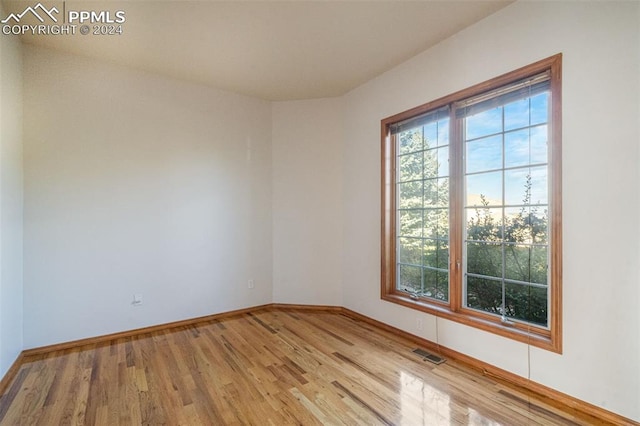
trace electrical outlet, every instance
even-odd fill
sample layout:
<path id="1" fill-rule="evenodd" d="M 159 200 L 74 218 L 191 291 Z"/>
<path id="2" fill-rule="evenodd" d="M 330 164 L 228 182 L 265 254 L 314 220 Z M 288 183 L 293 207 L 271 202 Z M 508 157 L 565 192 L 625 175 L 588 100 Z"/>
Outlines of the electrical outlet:
<path id="1" fill-rule="evenodd" d="M 423 322 L 421 318 L 417 318 L 416 321 L 416 326 L 417 330 L 422 330 L 423 328 Z"/>
<path id="2" fill-rule="evenodd" d="M 142 294 L 134 294 L 133 296 L 133 300 L 131 304 L 134 306 L 139 306 L 143 304 L 143 299 Z"/>
<path id="3" fill-rule="evenodd" d="M 254 280 L 250 279 L 249 281 L 248 279 L 248 288 L 250 289 L 254 289 L 255 285 Z"/>

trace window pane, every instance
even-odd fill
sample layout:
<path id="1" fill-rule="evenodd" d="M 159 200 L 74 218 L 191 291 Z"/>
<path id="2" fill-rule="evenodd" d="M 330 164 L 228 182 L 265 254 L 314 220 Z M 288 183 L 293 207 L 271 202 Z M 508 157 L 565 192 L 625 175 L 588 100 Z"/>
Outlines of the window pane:
<path id="1" fill-rule="evenodd" d="M 505 133 L 505 167 L 525 166 L 531 164 L 530 158 L 529 129 L 528 129 Z"/>
<path id="2" fill-rule="evenodd" d="M 549 230 L 548 207 L 541 208 L 535 207 L 530 209 L 529 216 L 529 222 L 531 225 L 531 229 L 532 243 L 541 244 L 548 244 L 549 240 L 548 236 Z"/>
<path id="3" fill-rule="evenodd" d="M 422 237 L 422 210 L 399 210 L 399 227 L 400 229 L 399 236 L 418 237 Z"/>
<path id="4" fill-rule="evenodd" d="M 521 205 L 530 204 L 530 168 L 523 168 L 521 169 L 511 170 L 506 172 L 505 178 L 507 182 L 505 185 L 505 203 L 512 205 Z"/>
<path id="5" fill-rule="evenodd" d="M 531 246 L 517 245 L 505 245 L 505 278 L 519 281 L 530 282 L 531 274 Z"/>
<path id="6" fill-rule="evenodd" d="M 511 132 L 505 134 L 505 167 L 510 167 L 525 166 L 531 164 L 543 164 L 548 162 L 547 141 L 548 137 L 546 124 L 528 129 Z"/>
<path id="7" fill-rule="evenodd" d="M 426 269 L 424 271 L 424 296 L 439 300 L 445 301 L 448 300 L 448 273 L 439 271 Z"/>
<path id="8" fill-rule="evenodd" d="M 448 118 L 443 120 L 438 121 L 438 146 L 444 146 L 449 145 L 449 122 L 450 120 Z"/>
<path id="9" fill-rule="evenodd" d="M 438 181 L 438 206 L 449 207 L 449 178 L 439 178 Z"/>
<path id="10" fill-rule="evenodd" d="M 423 177 L 424 179 L 433 178 L 438 176 L 438 164 L 437 149 L 432 149 L 424 152 L 424 172 Z"/>
<path id="11" fill-rule="evenodd" d="M 449 275 L 448 271 L 437 271 L 438 282 L 438 286 L 436 296 L 437 299 L 445 301 L 449 301 Z"/>
<path id="12" fill-rule="evenodd" d="M 438 127 L 437 122 L 432 122 L 422 127 L 424 128 L 424 149 L 428 149 L 436 147 L 438 143 Z"/>
<path id="13" fill-rule="evenodd" d="M 425 238 L 423 246 L 424 254 L 423 259 L 423 265 L 426 266 L 447 270 L 448 269 L 449 253 L 449 248 L 448 241 L 444 240 L 426 239 Z"/>
<path id="14" fill-rule="evenodd" d="M 419 265 L 421 265 L 422 243 L 422 239 L 401 237 L 398 241 L 399 245 L 399 252 L 398 256 L 400 264 L 401 263 Z"/>
<path id="15" fill-rule="evenodd" d="M 545 92 L 530 98 L 531 100 L 531 114 L 530 125 L 534 125 L 548 122 L 548 109 L 549 93 Z"/>
<path id="16" fill-rule="evenodd" d="M 466 126 L 466 140 L 474 139 L 480 137 L 501 132 L 502 130 L 502 107 L 498 107 L 467 117 L 465 121 Z"/>
<path id="17" fill-rule="evenodd" d="M 437 266 L 438 248 L 438 241 L 434 239 L 425 239 L 423 245 L 423 261 L 421 264 L 425 266 L 435 267 Z"/>
<path id="18" fill-rule="evenodd" d="M 467 307 L 481 310 L 496 314 L 501 314 L 502 298 L 502 286 L 500 282 L 486 279 L 468 276 L 466 279 L 466 303 Z"/>
<path id="19" fill-rule="evenodd" d="M 480 241 L 500 241 L 503 239 L 502 224 L 503 220 L 501 208 L 468 208 L 466 211 L 466 239 Z"/>
<path id="20" fill-rule="evenodd" d="M 531 208 L 525 207 L 520 208 L 516 207 L 516 208 L 505 208 L 504 236 L 505 241 L 516 243 L 525 243 L 529 244 L 533 243 L 532 238 L 532 232 L 529 214 Z"/>
<path id="21" fill-rule="evenodd" d="M 437 288 L 437 271 L 432 269 L 427 269 L 425 268 L 423 273 L 424 275 L 424 286 L 425 294 L 429 297 L 434 297 L 435 292 Z"/>
<path id="22" fill-rule="evenodd" d="M 424 203 L 425 207 L 448 207 L 449 203 L 449 178 L 439 178 L 437 179 L 429 179 L 424 181 Z"/>
<path id="23" fill-rule="evenodd" d="M 421 292 L 422 268 L 420 267 L 399 264 L 399 270 L 397 284 L 397 290 L 403 290 L 413 292 Z"/>
<path id="24" fill-rule="evenodd" d="M 399 157 L 399 182 L 414 180 L 422 179 L 422 171 L 423 157 L 422 152 L 418 153 L 403 155 Z"/>
<path id="25" fill-rule="evenodd" d="M 493 172 L 470 175 L 466 177 L 466 206 L 482 206 L 485 201 L 490 205 L 502 205 L 502 171 L 496 171 L 498 172 Z"/>
<path id="26" fill-rule="evenodd" d="M 449 266 L 449 244 L 447 240 L 438 240 L 436 264 L 434 265 L 438 268 L 448 270 Z"/>
<path id="27" fill-rule="evenodd" d="M 547 166 L 535 167 L 518 169 L 505 171 L 505 204 L 510 205 L 543 204 L 547 204 L 548 200 L 547 171 Z"/>
<path id="28" fill-rule="evenodd" d="M 547 288 L 542 288 L 517 284 L 505 283 L 505 316 L 538 324 L 545 326 L 547 325 Z"/>
<path id="29" fill-rule="evenodd" d="M 548 275 L 549 271 L 548 268 L 548 246 L 533 246 L 531 253 L 531 282 L 539 284 L 548 284 Z"/>
<path id="30" fill-rule="evenodd" d="M 436 209 L 425 209 L 424 222 L 424 232 L 423 236 L 427 238 L 448 238 L 449 225 L 448 222 L 448 209 L 444 208 L 438 208 Z"/>
<path id="31" fill-rule="evenodd" d="M 439 196 L 438 191 L 438 178 L 431 178 L 433 179 L 428 179 L 424 181 L 424 206 L 426 207 L 437 206 L 439 202 L 438 200 Z"/>
<path id="32" fill-rule="evenodd" d="M 490 137 L 479 139 L 466 143 L 466 172 L 471 173 L 489 170 L 502 169 L 502 134 Z"/>
<path id="33" fill-rule="evenodd" d="M 505 105 L 504 109 L 505 131 L 529 126 L 529 99 L 527 98 Z"/>
<path id="34" fill-rule="evenodd" d="M 442 147 L 437 149 L 438 173 L 438 177 L 445 177 L 449 175 L 449 151 L 448 147 Z"/>
<path id="35" fill-rule="evenodd" d="M 449 234 L 449 214 L 448 209 L 440 209 L 437 211 L 438 221 L 438 238 L 447 238 L 448 240 Z"/>
<path id="36" fill-rule="evenodd" d="M 467 256 L 467 273 L 489 276 L 498 278 L 502 278 L 502 245 L 500 244 L 479 242 L 475 243 L 470 242 L 466 244 Z"/>
<path id="37" fill-rule="evenodd" d="M 530 140 L 531 148 L 531 156 L 530 160 L 531 164 L 537 164 L 548 163 L 548 125 L 542 125 L 535 127 L 531 128 L 531 136 Z"/>
<path id="38" fill-rule="evenodd" d="M 399 148 L 398 150 L 399 154 L 404 154 L 408 153 L 422 150 L 422 134 L 420 129 L 416 127 L 416 129 L 400 133 L 398 139 Z"/>
<path id="39" fill-rule="evenodd" d="M 546 214 L 546 208 L 540 207 L 519 207 L 514 208 L 509 208 L 505 209 L 505 231 L 504 235 L 505 241 L 517 243 L 538 244 L 543 244 L 547 243 L 548 226 Z"/>
<path id="40" fill-rule="evenodd" d="M 398 185 L 399 197 L 399 209 L 414 208 L 422 208 L 422 200 L 423 182 L 419 181 L 412 181 L 414 182 L 401 183 Z"/>

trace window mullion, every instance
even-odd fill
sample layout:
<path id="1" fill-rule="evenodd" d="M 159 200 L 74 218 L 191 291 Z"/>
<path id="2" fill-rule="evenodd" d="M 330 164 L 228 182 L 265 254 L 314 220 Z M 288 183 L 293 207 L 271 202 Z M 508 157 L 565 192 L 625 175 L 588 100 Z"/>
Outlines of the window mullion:
<path id="1" fill-rule="evenodd" d="M 425 237 L 424 233 L 425 221 L 425 195 L 424 191 L 425 177 L 425 163 L 424 159 L 425 141 L 424 127 L 422 127 L 421 132 L 422 149 L 421 168 L 422 187 L 421 196 L 421 234 L 422 240 L 420 252 L 421 252 L 421 281 L 420 296 L 425 295 L 425 270 L 424 251 Z"/>
<path id="2" fill-rule="evenodd" d="M 450 256 L 449 260 L 450 276 L 450 296 L 451 310 L 457 312 L 462 308 L 463 289 L 463 230 L 463 210 L 464 184 L 463 163 L 464 159 L 463 140 L 464 133 L 463 124 L 464 120 L 456 117 L 455 108 L 451 108 L 450 115 L 450 196 L 449 204 L 450 224 Z"/>

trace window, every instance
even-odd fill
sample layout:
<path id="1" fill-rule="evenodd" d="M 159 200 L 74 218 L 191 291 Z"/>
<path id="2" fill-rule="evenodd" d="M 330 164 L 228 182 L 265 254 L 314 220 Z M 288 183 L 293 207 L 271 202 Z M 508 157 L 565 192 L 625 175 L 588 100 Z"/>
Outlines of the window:
<path id="1" fill-rule="evenodd" d="M 382 298 L 553 351 L 561 352 L 561 87 L 561 54 L 386 119 L 382 123 Z"/>

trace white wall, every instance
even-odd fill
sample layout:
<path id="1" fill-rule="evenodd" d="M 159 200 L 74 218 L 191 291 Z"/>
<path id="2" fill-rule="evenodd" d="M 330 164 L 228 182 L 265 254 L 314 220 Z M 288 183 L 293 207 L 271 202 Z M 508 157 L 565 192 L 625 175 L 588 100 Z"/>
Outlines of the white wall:
<path id="1" fill-rule="evenodd" d="M 392 325 L 440 343 L 448 347 L 525 377 L 528 373 L 527 345 L 442 319 L 436 321 L 434 317 L 379 300 L 380 270 L 380 120 L 386 117 L 560 52 L 563 56 L 563 97 L 564 351 L 561 355 L 531 347 L 531 380 L 636 420 L 640 420 L 640 321 L 638 305 L 640 259 L 639 246 L 639 125 L 640 83 L 639 4 L 635 2 L 517 2 L 355 90 L 345 96 L 345 139 L 343 172 L 344 238 L 343 277 L 345 306 Z M 415 328 L 416 318 L 423 318 L 426 328 L 421 333 Z"/>
<path id="2" fill-rule="evenodd" d="M 337 98 L 317 100 L 273 103 L 273 260 L 274 302 L 279 303 L 326 305 L 342 305 L 341 261 L 342 257 L 342 208 L 342 172 L 341 168 L 342 146 L 342 99 Z"/>
<path id="3" fill-rule="evenodd" d="M 0 41 L 0 378 L 4 375 L 22 349 L 23 341 L 23 300 L 22 291 L 23 269 L 23 250 L 22 243 L 23 221 L 22 118 L 22 57 L 19 41 L 15 37 L 1 36 Z M 5 15 L 0 4 L 0 17 Z"/>
<path id="4" fill-rule="evenodd" d="M 25 46 L 24 65 L 25 208 L 24 263 L 25 348 L 30 348 L 269 303 L 272 298 L 271 183 L 271 105 L 267 102 L 43 49 Z M 131 304 L 133 293 L 143 294 L 143 305 L 135 308 Z M 247 280 L 255 279 L 255 289 L 248 289 Z"/>

